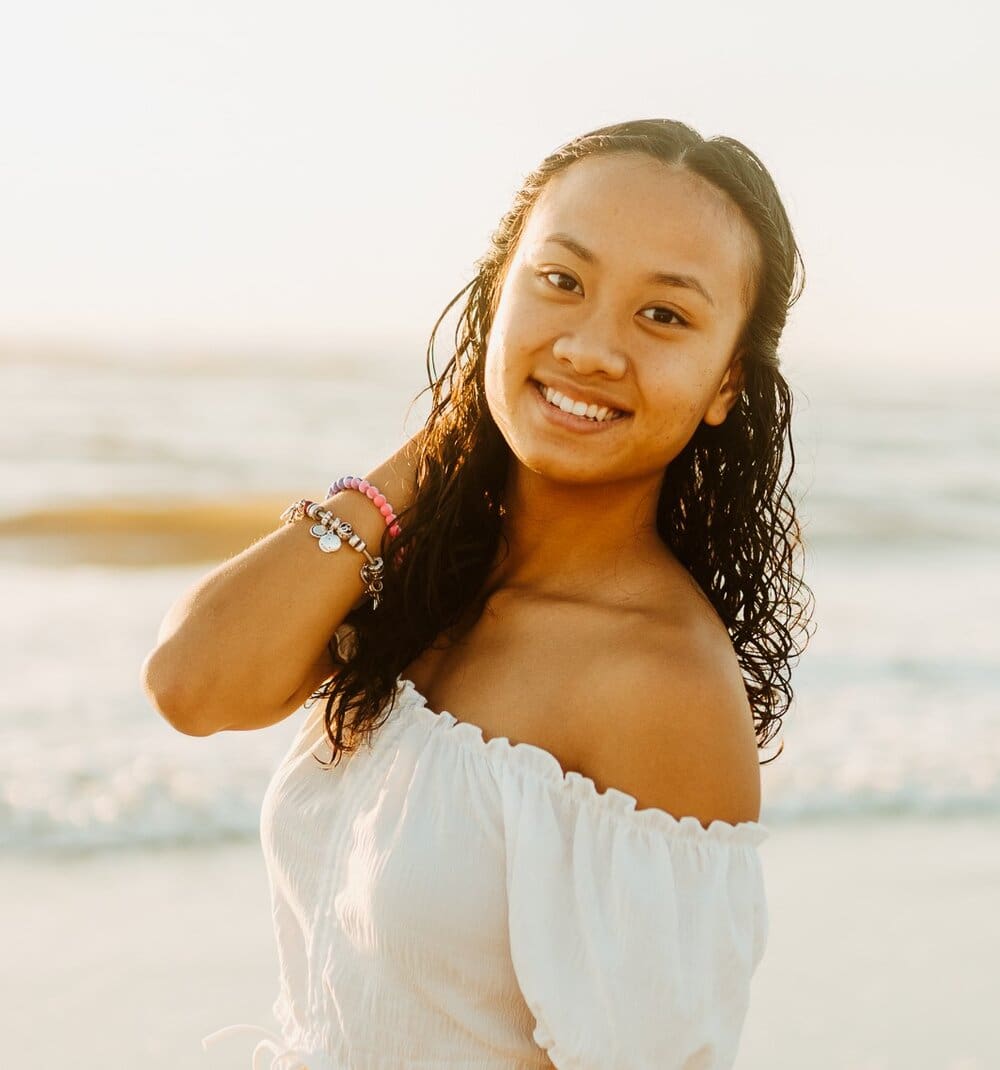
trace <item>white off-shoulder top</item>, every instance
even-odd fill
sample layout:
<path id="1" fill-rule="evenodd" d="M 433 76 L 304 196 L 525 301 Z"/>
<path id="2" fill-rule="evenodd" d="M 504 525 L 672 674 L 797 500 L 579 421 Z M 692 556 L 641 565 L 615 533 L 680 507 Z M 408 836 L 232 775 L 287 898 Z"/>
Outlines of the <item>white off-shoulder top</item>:
<path id="1" fill-rule="evenodd" d="M 636 798 L 612 788 L 601 794 L 583 774 L 563 771 L 554 755 L 534 745 L 493 738 L 447 711 L 433 712 L 410 679 L 399 677 L 389 717 L 371 741 L 326 769 L 331 750 L 323 730 L 323 702 L 312 707 L 268 785 L 262 806 L 260 836 L 269 879 L 281 985 L 272 1009 L 277 1030 L 242 1024 L 225 1027 L 202 1039 L 204 1048 L 235 1034 L 254 1039 L 252 1070 L 516 1070 L 554 1065 L 561 1070 L 718 1070 L 732 1066 L 749 1003 L 751 977 L 764 954 L 769 919 L 758 847 L 770 831 L 758 822 L 701 822 L 651 808 L 636 810 Z"/>

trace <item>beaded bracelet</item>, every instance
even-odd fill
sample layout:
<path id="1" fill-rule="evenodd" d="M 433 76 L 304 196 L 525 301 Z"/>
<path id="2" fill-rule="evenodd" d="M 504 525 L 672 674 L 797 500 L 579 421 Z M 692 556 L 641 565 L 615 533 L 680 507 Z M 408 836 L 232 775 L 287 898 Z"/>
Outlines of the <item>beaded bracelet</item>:
<path id="1" fill-rule="evenodd" d="M 372 484 L 367 480 L 354 476 L 344 476 L 331 483 L 327 492 L 327 500 L 337 493 L 346 489 L 358 490 L 371 500 L 378 508 L 383 517 L 392 537 L 398 537 L 401 531 L 393 508 L 384 495 Z"/>
<path id="2" fill-rule="evenodd" d="M 365 586 L 365 594 L 373 599 L 373 609 L 377 609 L 383 587 L 382 578 L 384 563 L 380 556 L 372 556 L 364 539 L 354 531 L 351 525 L 329 511 L 322 508 L 322 504 L 306 499 L 301 499 L 288 507 L 278 518 L 287 524 L 307 517 L 318 522 L 309 527 L 310 533 L 318 539 L 320 549 L 327 553 L 339 550 L 344 541 L 367 559 L 361 567 L 360 574 Z"/>

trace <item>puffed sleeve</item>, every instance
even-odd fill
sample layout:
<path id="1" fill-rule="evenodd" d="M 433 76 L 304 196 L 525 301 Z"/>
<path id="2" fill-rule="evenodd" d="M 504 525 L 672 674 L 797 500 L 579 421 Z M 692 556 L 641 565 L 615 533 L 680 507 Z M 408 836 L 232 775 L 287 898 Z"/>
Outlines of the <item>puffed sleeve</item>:
<path id="1" fill-rule="evenodd" d="M 751 976 L 762 958 L 768 934 L 768 915 L 758 846 L 770 833 L 760 822 L 712 822 L 707 830 L 693 815 L 677 819 L 660 809 L 635 810 L 636 799 L 613 788 L 601 795 L 590 779 L 572 771 L 564 777 L 534 751 L 531 762 L 511 762 L 501 784 L 507 845 L 507 883 L 511 955 L 519 986 L 536 1023 L 533 1037 L 558 1070 L 722 1070 L 733 1065 L 749 1002 Z"/>

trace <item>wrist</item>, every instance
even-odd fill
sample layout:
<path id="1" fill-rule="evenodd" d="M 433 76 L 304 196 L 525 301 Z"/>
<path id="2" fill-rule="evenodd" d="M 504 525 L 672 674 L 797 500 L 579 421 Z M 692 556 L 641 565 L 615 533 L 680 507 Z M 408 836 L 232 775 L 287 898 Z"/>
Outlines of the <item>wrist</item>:
<path id="1" fill-rule="evenodd" d="M 421 446 L 426 430 L 421 429 L 392 454 L 376 466 L 365 478 L 378 487 L 391 503 L 397 515 L 412 504 L 416 494 L 416 470 Z"/>
<path id="2" fill-rule="evenodd" d="M 322 508 L 342 518 L 364 541 L 373 556 L 381 556 L 382 539 L 387 527 L 385 520 L 377 507 L 363 494 L 351 489 L 336 491 L 322 503 Z"/>
<path id="3" fill-rule="evenodd" d="M 340 478 L 330 485 L 328 489 L 328 497 L 342 491 L 353 490 L 367 498 L 378 511 L 382 517 L 390 535 L 395 539 L 402 533 L 394 507 L 387 497 L 374 482 L 355 475 L 349 475 Z"/>

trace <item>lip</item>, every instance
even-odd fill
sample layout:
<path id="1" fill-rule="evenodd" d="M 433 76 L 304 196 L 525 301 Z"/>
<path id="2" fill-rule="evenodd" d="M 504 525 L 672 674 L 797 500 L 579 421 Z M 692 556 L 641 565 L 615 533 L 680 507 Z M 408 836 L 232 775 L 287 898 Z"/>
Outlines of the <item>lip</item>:
<path id="1" fill-rule="evenodd" d="M 603 421 L 597 421 L 565 412 L 549 403 L 542 394 L 537 382 L 533 381 L 528 384 L 531 391 L 537 400 L 538 405 L 546 419 L 557 426 L 583 434 L 593 434 L 606 433 L 612 428 L 624 423 L 629 419 L 631 414 L 627 413 L 615 419 Z"/>

